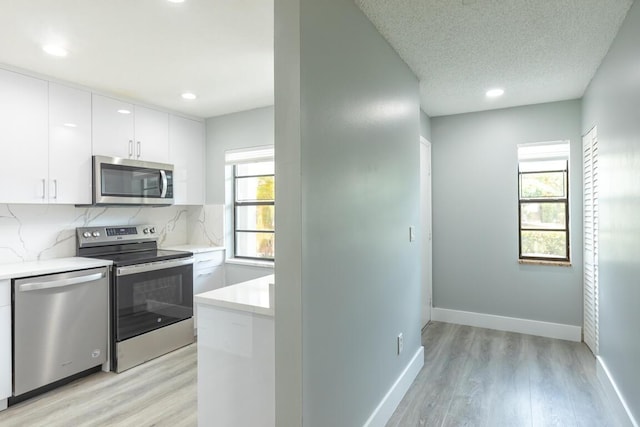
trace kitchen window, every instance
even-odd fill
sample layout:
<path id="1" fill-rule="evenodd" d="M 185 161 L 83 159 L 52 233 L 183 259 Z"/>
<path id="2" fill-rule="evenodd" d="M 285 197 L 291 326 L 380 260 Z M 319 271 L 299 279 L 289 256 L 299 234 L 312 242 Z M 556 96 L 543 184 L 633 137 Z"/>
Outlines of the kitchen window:
<path id="1" fill-rule="evenodd" d="M 568 183 L 569 141 L 543 143 L 523 144 L 518 146 L 519 259 L 524 261 L 570 262 L 569 225 L 569 187 Z"/>
<path id="2" fill-rule="evenodd" d="M 273 261 L 275 257 L 275 181 L 273 151 L 271 146 L 270 155 L 266 154 L 264 149 L 244 150 L 234 156 L 227 153 L 227 164 L 232 163 L 232 183 L 233 205 L 232 219 L 233 225 L 233 257 L 239 259 Z"/>

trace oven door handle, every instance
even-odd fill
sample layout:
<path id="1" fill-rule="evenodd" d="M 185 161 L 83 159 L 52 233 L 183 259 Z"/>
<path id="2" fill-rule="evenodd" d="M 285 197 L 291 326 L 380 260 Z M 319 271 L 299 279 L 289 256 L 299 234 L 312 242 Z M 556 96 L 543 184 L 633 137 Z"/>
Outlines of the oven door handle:
<path id="1" fill-rule="evenodd" d="M 122 276 L 153 271 L 177 267 L 193 264 L 193 257 L 187 257 L 189 258 L 184 258 L 141 264 L 134 265 L 121 267 L 118 267 L 116 271 L 116 276 Z"/>
<path id="2" fill-rule="evenodd" d="M 82 276 L 46 282 L 33 282 L 21 284 L 18 291 L 23 292 L 41 290 L 53 288 L 63 287 L 85 283 L 102 279 L 106 276 L 105 272 L 98 273 Z"/>

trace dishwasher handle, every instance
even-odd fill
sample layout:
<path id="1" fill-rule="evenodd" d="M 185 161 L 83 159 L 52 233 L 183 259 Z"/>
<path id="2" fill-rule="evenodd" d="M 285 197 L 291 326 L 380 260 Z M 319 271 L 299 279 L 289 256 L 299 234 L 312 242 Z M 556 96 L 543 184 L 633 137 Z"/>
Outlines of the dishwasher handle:
<path id="1" fill-rule="evenodd" d="M 80 284 L 99 280 L 106 277 L 106 272 L 102 270 L 102 272 L 76 277 L 45 282 L 33 282 L 21 284 L 19 286 L 19 291 L 21 292 L 34 291 L 46 289 L 62 287 Z"/>

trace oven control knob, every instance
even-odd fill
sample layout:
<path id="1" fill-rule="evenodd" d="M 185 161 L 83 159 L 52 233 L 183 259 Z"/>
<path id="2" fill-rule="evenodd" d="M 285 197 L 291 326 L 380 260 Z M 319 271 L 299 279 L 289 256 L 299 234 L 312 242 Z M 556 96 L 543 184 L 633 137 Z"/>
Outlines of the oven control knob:
<path id="1" fill-rule="evenodd" d="M 82 236 L 85 238 L 90 238 L 91 236 L 91 232 L 87 231 L 85 231 Z"/>
<path id="2" fill-rule="evenodd" d="M 150 233 L 153 233 L 151 234 L 155 233 L 156 229 L 155 231 L 155 227 L 151 227 L 150 229 Z"/>
<path id="3" fill-rule="evenodd" d="M 99 231 L 95 231 L 92 233 L 93 237 L 98 237 L 100 236 L 100 232 Z"/>
<path id="4" fill-rule="evenodd" d="M 148 234 L 149 233 L 149 229 L 148 228 L 144 228 L 143 231 L 144 234 Z"/>

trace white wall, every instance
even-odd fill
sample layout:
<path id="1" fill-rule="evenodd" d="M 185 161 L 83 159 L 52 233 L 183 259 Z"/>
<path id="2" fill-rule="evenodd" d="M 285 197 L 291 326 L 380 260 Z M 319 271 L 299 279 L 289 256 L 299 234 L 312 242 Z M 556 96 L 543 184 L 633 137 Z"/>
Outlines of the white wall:
<path id="1" fill-rule="evenodd" d="M 420 348 L 420 284 L 419 241 L 409 243 L 409 225 L 419 226 L 419 151 L 420 117 L 418 80 L 351 0 L 276 0 L 276 227 L 278 234 L 276 277 L 276 426 L 360 426 L 365 423 Z M 404 332 L 404 353 L 396 356 L 396 336 Z"/>
<path id="2" fill-rule="evenodd" d="M 459 115 L 432 118 L 433 236 L 433 303 L 435 307 L 579 326 L 582 322 L 582 170 L 580 125 L 581 105 L 579 100 L 575 100 Z M 571 267 L 524 265 L 518 264 L 518 209 L 517 144 L 570 139 L 570 213 Z"/>
<path id="3" fill-rule="evenodd" d="M 640 176 L 640 53 L 638 42 L 640 38 L 640 3 L 634 2 L 616 38 L 589 86 L 583 100 L 583 115 L 582 132 L 586 132 L 596 125 L 599 143 L 600 193 L 600 251 L 599 255 L 600 317 L 600 355 L 635 420 L 640 423 L 640 341 L 638 337 L 640 290 Z"/>

